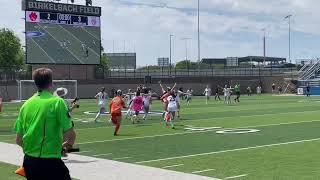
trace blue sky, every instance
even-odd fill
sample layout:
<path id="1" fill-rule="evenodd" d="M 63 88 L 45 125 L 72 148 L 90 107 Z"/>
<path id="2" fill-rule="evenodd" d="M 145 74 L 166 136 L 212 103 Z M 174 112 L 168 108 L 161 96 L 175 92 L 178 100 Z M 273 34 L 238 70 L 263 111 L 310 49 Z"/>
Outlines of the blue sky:
<path id="1" fill-rule="evenodd" d="M 320 7 L 320 0 L 270 0 L 266 1 L 260 0 L 200 0 L 201 12 L 201 58 L 235 56 L 262 55 L 262 28 L 267 28 L 267 55 L 271 56 L 288 57 L 288 23 L 283 18 L 289 14 L 293 14 L 292 21 L 292 59 L 308 58 L 312 58 L 320 56 L 319 46 L 320 38 L 320 23 L 318 7 Z M 137 51 L 137 61 L 139 65 L 156 64 L 157 57 L 169 57 L 169 35 L 174 34 L 173 45 L 173 62 L 185 59 L 185 43 L 182 39 L 188 37 L 188 49 L 189 59 L 193 60 L 197 60 L 197 18 L 196 14 L 197 0 L 93 0 L 94 5 L 102 6 L 102 31 L 103 45 L 107 52 L 112 52 L 114 43 L 115 52 L 132 51 Z M 24 25 L 22 20 L 23 14 L 20 9 L 20 1 L 12 0 L 0 0 L 0 12 L 7 14 L 0 18 L 0 27 L 7 27 L 14 30 L 19 37 L 23 38 L 23 33 Z M 74 0 L 78 3 L 83 4 L 85 0 Z"/>

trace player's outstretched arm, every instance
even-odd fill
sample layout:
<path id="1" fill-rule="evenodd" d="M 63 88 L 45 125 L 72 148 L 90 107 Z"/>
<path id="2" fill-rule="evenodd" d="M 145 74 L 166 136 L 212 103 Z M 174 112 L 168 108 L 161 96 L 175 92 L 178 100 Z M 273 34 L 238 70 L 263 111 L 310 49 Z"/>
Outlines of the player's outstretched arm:
<path id="1" fill-rule="evenodd" d="M 162 92 L 165 92 L 165 89 L 164 89 L 162 84 L 161 83 L 160 81 L 159 84 L 161 88 Z"/>
<path id="2" fill-rule="evenodd" d="M 177 83 L 175 83 L 171 90 L 174 90 L 176 87 Z"/>

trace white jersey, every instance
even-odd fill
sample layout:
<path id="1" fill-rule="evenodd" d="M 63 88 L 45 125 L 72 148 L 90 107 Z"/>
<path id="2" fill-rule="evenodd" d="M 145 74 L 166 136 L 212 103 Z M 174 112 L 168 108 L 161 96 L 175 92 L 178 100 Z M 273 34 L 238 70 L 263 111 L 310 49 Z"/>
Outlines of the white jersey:
<path id="1" fill-rule="evenodd" d="M 261 87 L 257 87 L 257 93 L 260 94 L 261 94 L 261 90 L 262 92 Z"/>
<path id="2" fill-rule="evenodd" d="M 191 98 L 192 96 L 193 91 L 187 90 L 186 94 L 187 96 L 187 98 Z"/>
<path id="3" fill-rule="evenodd" d="M 231 96 L 231 89 L 229 88 L 225 88 L 223 89 L 224 95 L 225 96 Z"/>
<path id="4" fill-rule="evenodd" d="M 143 102 L 144 106 L 148 107 L 149 105 L 150 107 L 151 101 L 151 95 L 149 94 L 145 95 L 143 97 Z"/>
<path id="5" fill-rule="evenodd" d="M 204 92 L 205 96 L 211 96 L 211 89 L 210 88 L 206 88 Z"/>
<path id="6" fill-rule="evenodd" d="M 95 96 L 98 100 L 98 106 L 103 107 L 105 107 L 107 96 L 108 96 L 106 92 L 100 92 Z"/>
<path id="7" fill-rule="evenodd" d="M 167 111 L 172 112 L 174 112 L 178 110 L 177 101 L 178 100 L 174 97 L 173 96 L 169 96 L 167 99 L 168 103 Z"/>

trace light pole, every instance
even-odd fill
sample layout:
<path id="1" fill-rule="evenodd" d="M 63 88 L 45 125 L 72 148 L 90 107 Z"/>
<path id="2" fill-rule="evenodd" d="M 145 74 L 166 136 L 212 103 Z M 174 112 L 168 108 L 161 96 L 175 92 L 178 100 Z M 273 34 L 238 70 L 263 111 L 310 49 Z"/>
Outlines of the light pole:
<path id="1" fill-rule="evenodd" d="M 185 59 L 187 62 L 188 58 L 188 40 L 192 39 L 187 37 L 186 38 L 182 38 L 180 39 L 185 41 L 185 51 L 186 59 Z"/>
<path id="2" fill-rule="evenodd" d="M 289 61 L 291 64 L 291 19 L 292 15 L 289 15 L 284 18 L 287 19 L 288 19 L 289 29 Z"/>
<path id="3" fill-rule="evenodd" d="M 170 34 L 170 52 L 169 65 L 169 74 L 171 77 L 171 70 L 172 66 L 171 68 L 172 60 L 172 37 L 175 36 Z"/>
<path id="4" fill-rule="evenodd" d="M 189 38 L 185 37 L 187 38 L 182 38 L 180 39 L 185 41 L 185 54 L 186 52 L 185 56 L 186 54 L 186 60 L 185 58 L 186 64 L 186 69 L 188 69 L 188 40 L 192 39 L 190 38 Z"/>
<path id="5" fill-rule="evenodd" d="M 264 60 L 263 61 L 263 65 L 265 65 L 266 59 L 266 28 L 264 28 L 262 29 L 263 33 L 263 54 Z"/>
<path id="6" fill-rule="evenodd" d="M 200 0 L 198 0 L 198 9 L 197 7 L 198 15 L 198 73 L 200 76 Z"/>

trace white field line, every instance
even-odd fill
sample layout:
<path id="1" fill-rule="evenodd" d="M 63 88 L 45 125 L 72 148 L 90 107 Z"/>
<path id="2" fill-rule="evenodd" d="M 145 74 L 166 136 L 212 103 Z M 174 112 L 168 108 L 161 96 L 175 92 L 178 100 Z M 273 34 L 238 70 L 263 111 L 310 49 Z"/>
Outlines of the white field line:
<path id="1" fill-rule="evenodd" d="M 244 175 L 240 175 L 223 178 L 225 179 L 223 180 L 232 179 L 243 177 L 248 176 L 248 174 L 242 174 Z"/>
<path id="2" fill-rule="evenodd" d="M 81 151 L 79 152 L 75 152 L 72 154 L 80 154 L 90 152 L 92 151 Z"/>
<path id="3" fill-rule="evenodd" d="M 93 155 L 94 157 L 105 156 L 112 155 L 112 153 L 107 153 L 105 154 L 101 154 Z"/>
<path id="4" fill-rule="evenodd" d="M 58 40 L 48 31 L 38 23 L 36 24 L 43 29 L 45 31 L 56 41 L 57 41 L 58 45 L 59 44 L 59 40 Z M 69 53 L 77 59 L 80 63 L 84 64 L 84 62 L 76 56 L 73 52 L 68 49 L 66 49 Z"/>
<path id="5" fill-rule="evenodd" d="M 76 40 L 80 42 L 81 44 L 82 42 L 82 41 L 76 37 L 76 36 L 66 29 L 60 25 L 57 25 L 60 27 L 69 34 Z M 101 56 L 94 51 L 94 50 L 89 47 L 86 47 L 89 49 L 96 55 L 100 57 Z"/>
<path id="6" fill-rule="evenodd" d="M 148 136 L 134 137 L 130 138 L 114 139 L 97 141 L 93 141 L 87 142 L 77 143 L 78 145 L 89 144 L 97 143 L 110 142 L 121 141 L 137 139 L 152 138 L 168 136 L 183 135 L 188 134 L 203 133 L 215 131 L 218 129 L 208 129 L 210 130 L 200 131 L 190 131 L 178 133 L 173 133 L 156 135 Z M 314 120 L 310 121 L 305 121 L 286 123 L 281 123 L 275 124 L 261 125 L 255 126 L 237 127 L 231 129 L 255 128 L 262 127 L 274 126 L 285 125 L 298 124 L 316 122 L 320 122 L 320 120 Z"/>
<path id="7" fill-rule="evenodd" d="M 206 153 L 202 153 L 189 155 L 172 157 L 168 158 L 159 159 L 143 161 L 135 162 L 135 163 L 139 164 L 152 162 L 156 162 L 168 160 L 186 158 L 200 156 L 208 155 L 225 153 L 230 152 L 234 152 L 247 150 L 263 148 L 268 147 L 278 146 L 285 145 L 302 143 L 307 142 L 319 141 L 320 139 L 320 138 L 314 138 L 316 139 L 311 139 L 305 140 L 295 141 L 280 143 L 271 144 L 258 146 L 254 146 L 242 148 L 227 150 L 210 152 Z"/>
<path id="8" fill-rule="evenodd" d="M 166 166 L 162 167 L 163 169 L 168 168 L 179 167 L 185 165 L 183 164 L 178 164 L 174 165 Z"/>
<path id="9" fill-rule="evenodd" d="M 51 62 L 56 63 L 56 61 L 49 55 L 48 54 L 33 38 L 29 38 L 36 44 L 36 47 L 37 45 L 39 49 L 40 48 L 50 60 Z"/>
<path id="10" fill-rule="evenodd" d="M 100 39 L 98 38 L 87 30 L 83 27 L 80 28 L 85 31 L 98 41 L 100 42 Z"/>
<path id="11" fill-rule="evenodd" d="M 246 115 L 242 116 L 226 117 L 210 118 L 204 118 L 200 120 L 199 119 L 195 120 L 187 120 L 183 122 L 200 122 L 206 120 L 213 120 L 227 118 L 238 118 L 253 117 L 257 117 L 269 115 L 273 115 L 290 114 L 295 114 L 306 113 L 306 112 L 310 113 L 315 112 L 319 112 L 320 110 L 317 110 L 313 111 L 307 111 L 295 112 L 279 113 L 273 114 L 275 113 L 270 113 L 255 115 Z M 80 128 L 76 130 L 78 131 L 94 129 L 99 129 L 110 128 L 112 127 L 113 129 L 113 126 L 104 127 L 106 126 L 102 127 L 98 127 L 88 128 Z M 151 123 L 147 125 L 159 124 L 159 122 L 155 123 Z M 135 126 L 133 125 L 121 125 L 126 127 L 129 126 Z"/>
<path id="12" fill-rule="evenodd" d="M 133 157 L 121 157 L 119 158 L 115 158 L 112 160 L 118 160 L 129 159 Z"/>
<path id="13" fill-rule="evenodd" d="M 196 174 L 210 171 L 214 171 L 216 169 L 207 169 L 203 170 L 191 172 L 192 174 Z"/>

